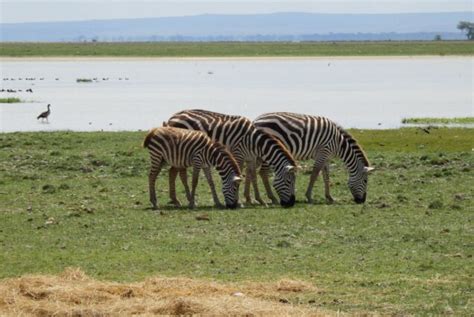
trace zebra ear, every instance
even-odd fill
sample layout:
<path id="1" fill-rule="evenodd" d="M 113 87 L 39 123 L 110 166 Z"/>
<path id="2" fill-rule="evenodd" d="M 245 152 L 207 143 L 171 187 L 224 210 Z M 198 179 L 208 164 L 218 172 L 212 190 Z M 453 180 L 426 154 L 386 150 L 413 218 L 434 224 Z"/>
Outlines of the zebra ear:
<path id="1" fill-rule="evenodd" d="M 238 176 L 234 176 L 233 181 L 233 182 L 238 183 L 240 183 L 242 180 L 242 178 Z"/>
<path id="2" fill-rule="evenodd" d="M 364 167 L 364 170 L 368 173 L 374 170 L 376 168 L 372 167 Z"/>

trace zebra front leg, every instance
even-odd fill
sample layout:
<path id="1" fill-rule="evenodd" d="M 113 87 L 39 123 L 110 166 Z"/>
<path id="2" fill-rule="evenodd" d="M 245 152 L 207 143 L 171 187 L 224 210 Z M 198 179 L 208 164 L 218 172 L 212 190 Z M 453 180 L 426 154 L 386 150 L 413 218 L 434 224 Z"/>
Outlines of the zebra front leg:
<path id="1" fill-rule="evenodd" d="M 334 200 L 330 193 L 330 187 L 329 168 L 329 161 L 323 168 L 322 172 L 325 188 L 325 195 L 326 201 L 329 205 L 330 204 L 334 203 Z"/>
<path id="2" fill-rule="evenodd" d="M 324 162 L 322 163 L 317 161 L 314 165 L 306 193 L 306 196 L 308 203 L 313 203 L 312 192 L 314 185 L 314 184 L 316 181 L 320 172 L 325 164 Z"/>
<path id="3" fill-rule="evenodd" d="M 181 168 L 183 169 L 179 169 L 179 175 L 182 183 L 185 189 L 186 197 L 188 201 L 188 203 L 191 202 L 191 194 L 190 189 L 188 184 L 187 173 L 187 169 L 185 168 Z"/>
<path id="4" fill-rule="evenodd" d="M 270 183 L 269 178 L 269 166 L 264 163 L 262 165 L 259 173 L 265 188 L 268 197 L 271 201 L 273 205 L 274 204 L 276 205 L 280 203 L 273 193 Z"/>
<path id="5" fill-rule="evenodd" d="M 210 167 L 206 167 L 205 169 L 204 167 L 204 172 L 211 190 L 211 192 L 215 206 L 215 207 L 220 208 L 224 208 L 224 205 L 220 203 L 215 187 L 215 185 L 213 181 L 211 169 Z"/>
<path id="6" fill-rule="evenodd" d="M 176 193 L 176 180 L 178 173 L 179 169 L 175 167 L 170 167 L 169 172 L 169 192 L 170 200 L 169 204 L 171 204 L 175 206 L 176 207 L 181 207 L 181 204 L 177 198 Z"/>
<path id="7" fill-rule="evenodd" d="M 150 166 L 149 179 L 149 195 L 153 210 L 157 210 L 158 209 L 158 205 L 156 196 L 156 192 L 155 188 L 156 180 L 161 170 L 163 163 L 162 161 L 153 161 L 151 167 Z"/>
<path id="8" fill-rule="evenodd" d="M 196 207 L 195 196 L 196 189 L 198 184 L 200 169 L 199 167 L 194 167 L 193 170 L 192 178 L 191 197 L 189 204 L 189 208 L 193 209 L 194 208 Z"/>
<path id="9" fill-rule="evenodd" d="M 250 164 L 248 162 L 246 168 L 245 178 L 244 195 L 246 202 L 247 205 L 251 205 L 252 204 L 252 200 L 250 196 L 250 192 L 251 180 L 252 176 L 251 173 L 252 173 Z"/>
<path id="10" fill-rule="evenodd" d="M 254 193 L 255 199 L 258 203 L 264 206 L 267 206 L 266 202 L 262 199 L 260 194 L 258 186 L 257 169 L 257 163 L 254 161 L 249 164 L 250 168 L 250 173 L 251 175 L 250 180 L 252 184 L 254 189 Z"/>

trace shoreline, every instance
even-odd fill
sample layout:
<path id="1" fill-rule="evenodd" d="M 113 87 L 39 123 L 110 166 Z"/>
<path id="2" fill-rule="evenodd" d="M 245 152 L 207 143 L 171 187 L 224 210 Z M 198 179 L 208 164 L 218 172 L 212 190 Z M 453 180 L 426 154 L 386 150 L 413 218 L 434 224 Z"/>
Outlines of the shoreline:
<path id="1" fill-rule="evenodd" d="M 259 57 L 253 56 L 234 57 L 230 56 L 202 57 L 182 57 L 138 56 L 44 56 L 10 57 L 0 56 L 0 62 L 30 62 L 55 61 L 59 62 L 64 61 L 102 61 L 106 62 L 111 61 L 290 61 L 294 60 L 298 61 L 311 60 L 362 60 L 409 60 L 432 59 L 464 59 L 469 58 L 474 59 L 473 55 L 390 55 L 377 55 L 372 56 L 263 56 Z"/>

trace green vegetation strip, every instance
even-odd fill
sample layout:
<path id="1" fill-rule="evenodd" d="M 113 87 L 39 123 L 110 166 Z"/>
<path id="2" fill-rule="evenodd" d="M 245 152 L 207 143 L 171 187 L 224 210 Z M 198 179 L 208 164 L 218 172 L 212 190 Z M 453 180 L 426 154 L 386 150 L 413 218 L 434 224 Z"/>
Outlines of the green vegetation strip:
<path id="1" fill-rule="evenodd" d="M 94 80 L 86 78 L 85 78 L 80 78 L 76 79 L 76 82 L 79 83 L 90 83 Z"/>
<path id="2" fill-rule="evenodd" d="M 19 103 L 22 101 L 18 98 L 14 97 L 10 97 L 8 98 L 0 98 L 0 103 Z"/>
<path id="3" fill-rule="evenodd" d="M 145 132 L 86 133 L 70 132 L 0 134 L 0 215 L 0 279 L 31 273 L 61 273 L 66 266 L 79 267 L 94 278 L 121 281 L 137 281 L 153 275 L 182 276 L 229 281 L 276 281 L 282 278 L 304 280 L 314 285 L 317 292 L 288 294 L 287 301 L 299 305 L 316 305 L 324 309 L 358 314 L 373 313 L 377 315 L 473 315 L 472 290 L 474 269 L 472 265 L 474 177 L 474 156 L 472 152 L 472 129 L 432 129 L 428 134 L 417 128 L 379 131 L 353 130 L 376 170 L 369 178 L 368 202 L 363 206 L 354 204 L 347 186 L 347 174 L 338 160 L 332 168 L 332 193 L 336 200 L 332 206 L 325 203 L 321 178 L 315 185 L 315 205 L 304 203 L 304 194 L 311 170 L 311 162 L 302 162 L 303 168 L 297 179 L 297 205 L 293 208 L 251 206 L 234 211 L 213 209 L 211 196 L 205 179 L 201 177 L 198 192 L 199 209 L 176 209 L 165 205 L 168 200 L 167 171 L 163 169 L 157 184 L 158 199 L 163 208 L 161 213 L 149 210 L 147 182 L 149 155 L 141 146 Z M 184 203 L 183 188 L 178 186 L 178 193 Z"/>
<path id="4" fill-rule="evenodd" d="M 255 43 L 241 42 L 193 43 L 188 42 L 180 43 L 171 42 L 157 43 L 146 42 L 140 43 L 0 43 L 0 56 L 11 57 L 83 56 L 96 57 L 118 56 L 125 57 L 254 57 L 317 56 L 394 56 L 417 55 L 474 55 L 474 46 L 470 41 L 394 42 L 317 42 L 289 43 L 259 42 Z"/>
<path id="5" fill-rule="evenodd" d="M 425 118 L 404 118 L 402 121 L 403 124 L 474 124 L 474 117 L 468 117 L 446 118 L 431 118 L 427 117 Z"/>

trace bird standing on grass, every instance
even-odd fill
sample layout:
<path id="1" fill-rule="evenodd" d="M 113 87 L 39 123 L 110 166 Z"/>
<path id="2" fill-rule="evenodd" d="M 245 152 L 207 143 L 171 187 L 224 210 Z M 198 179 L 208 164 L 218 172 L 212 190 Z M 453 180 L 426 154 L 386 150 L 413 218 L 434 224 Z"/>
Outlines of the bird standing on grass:
<path id="1" fill-rule="evenodd" d="M 45 118 L 48 122 L 49 122 L 48 118 L 51 112 L 50 109 L 50 104 L 47 105 L 48 110 L 44 112 L 41 113 L 37 118 L 37 120 L 41 118 L 42 120 L 43 122 Z"/>

